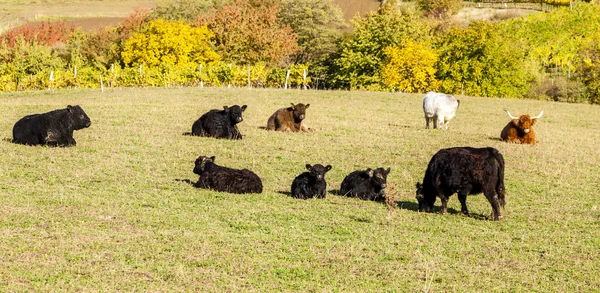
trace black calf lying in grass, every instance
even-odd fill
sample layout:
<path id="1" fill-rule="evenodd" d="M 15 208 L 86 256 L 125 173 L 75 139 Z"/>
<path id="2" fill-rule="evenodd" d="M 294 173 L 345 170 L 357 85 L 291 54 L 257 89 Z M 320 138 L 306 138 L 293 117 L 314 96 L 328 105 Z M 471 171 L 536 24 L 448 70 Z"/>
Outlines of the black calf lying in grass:
<path id="1" fill-rule="evenodd" d="M 254 173 L 247 169 L 242 169 L 242 170 L 229 168 L 217 165 L 214 163 L 215 157 L 199 156 L 195 162 L 194 173 L 200 176 L 198 181 L 193 185 L 198 188 L 204 188 L 218 191 L 243 194 L 244 193 L 261 193 L 263 188 L 261 179 Z"/>
<path id="2" fill-rule="evenodd" d="M 80 106 L 69 106 L 64 109 L 60 109 L 41 114 L 36 114 L 25 116 L 15 123 L 13 130 L 13 142 L 18 144 L 33 145 L 38 145 L 59 146 L 63 147 L 68 146 L 75 146 L 76 142 L 73 137 L 73 131 L 89 127 L 92 124 L 90 119 Z"/>
<path id="3" fill-rule="evenodd" d="M 306 164 L 306 168 L 310 171 L 309 172 L 305 172 L 297 176 L 294 180 L 291 187 L 292 195 L 293 197 L 301 199 L 306 199 L 315 197 L 318 198 L 325 198 L 326 192 L 326 182 L 324 177 L 326 172 L 328 172 L 332 168 L 330 164 L 325 167 L 319 164 L 312 166 L 310 164 Z"/>
<path id="4" fill-rule="evenodd" d="M 369 168 L 369 169 L 363 171 L 359 170 L 353 172 L 346 176 L 342 182 L 339 194 L 351 197 L 357 197 L 364 200 L 383 201 L 385 200 L 385 194 L 384 190 L 388 184 L 386 184 L 387 176 L 391 170 L 389 167 L 387 170 L 380 168 L 373 170 Z"/>
<path id="5" fill-rule="evenodd" d="M 235 105 L 230 107 L 224 106 L 222 110 L 212 110 L 202 115 L 192 126 L 192 130 L 191 134 L 196 136 L 211 137 L 227 139 L 242 139 L 242 135 L 238 129 L 237 124 L 243 121 L 242 112 L 244 112 L 247 107 L 246 105 L 241 106 Z"/>

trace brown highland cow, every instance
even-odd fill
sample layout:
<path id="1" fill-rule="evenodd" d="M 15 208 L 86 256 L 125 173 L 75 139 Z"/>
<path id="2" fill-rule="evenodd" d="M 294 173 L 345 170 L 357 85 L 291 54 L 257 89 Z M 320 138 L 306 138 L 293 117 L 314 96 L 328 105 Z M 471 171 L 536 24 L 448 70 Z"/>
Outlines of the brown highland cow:
<path id="1" fill-rule="evenodd" d="M 536 144 L 535 133 L 532 127 L 537 121 L 537 119 L 542 117 L 544 111 L 542 110 L 539 115 L 534 117 L 530 117 L 530 115 L 522 115 L 519 117 L 512 116 L 508 110 L 504 109 L 512 120 L 505 126 L 500 135 L 502 140 L 514 143 L 531 144 Z"/>
<path id="2" fill-rule="evenodd" d="M 293 102 L 290 107 L 280 109 L 270 116 L 267 123 L 267 130 L 287 131 L 296 132 L 305 131 L 309 131 L 307 127 L 303 123 L 306 113 L 306 109 L 309 108 L 310 104 L 303 105 L 302 103 L 294 105 Z"/>

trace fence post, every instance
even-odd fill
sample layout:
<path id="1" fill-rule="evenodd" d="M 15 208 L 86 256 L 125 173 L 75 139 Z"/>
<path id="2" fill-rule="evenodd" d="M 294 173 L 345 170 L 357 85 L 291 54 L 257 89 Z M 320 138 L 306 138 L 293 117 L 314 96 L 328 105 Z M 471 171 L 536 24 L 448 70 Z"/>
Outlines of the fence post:
<path id="1" fill-rule="evenodd" d="M 104 86 L 101 72 L 100 74 L 100 78 L 101 92 L 104 92 Z"/>
<path id="2" fill-rule="evenodd" d="M 49 89 L 53 89 L 53 82 L 54 78 L 53 73 L 55 72 L 51 71 L 49 78 L 49 88 L 47 89 L 51 90 Z"/>
<path id="3" fill-rule="evenodd" d="M 287 89 L 288 87 L 288 82 L 290 74 L 290 71 L 292 71 L 288 69 L 286 76 L 284 89 Z"/>
<path id="4" fill-rule="evenodd" d="M 307 76 L 307 70 L 305 67 L 303 70 L 303 87 L 305 91 L 307 88 L 306 82 Z"/>
<path id="5" fill-rule="evenodd" d="M 109 81 L 109 85 L 112 89 L 113 85 L 113 81 L 114 71 L 114 64 L 115 63 L 111 64 L 111 76 Z"/>
<path id="6" fill-rule="evenodd" d="M 200 75 L 200 82 L 199 84 L 200 88 L 203 88 L 203 81 L 202 76 L 203 66 L 201 63 L 199 67 Z"/>
<path id="7" fill-rule="evenodd" d="M 248 66 L 248 75 L 247 86 L 250 90 L 251 86 L 251 68 L 249 63 Z"/>

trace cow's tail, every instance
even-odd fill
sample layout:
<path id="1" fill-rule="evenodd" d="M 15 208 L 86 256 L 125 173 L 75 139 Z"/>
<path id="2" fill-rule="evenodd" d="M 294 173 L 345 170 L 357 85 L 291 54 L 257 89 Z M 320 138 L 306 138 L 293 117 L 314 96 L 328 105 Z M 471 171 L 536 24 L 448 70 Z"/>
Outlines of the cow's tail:
<path id="1" fill-rule="evenodd" d="M 497 150 L 493 148 L 492 149 L 492 153 L 497 163 L 497 169 L 498 179 L 496 187 L 496 193 L 497 193 L 500 205 L 503 207 L 505 206 L 505 196 L 504 173 L 504 165 L 505 167 L 504 159 L 501 153 Z"/>

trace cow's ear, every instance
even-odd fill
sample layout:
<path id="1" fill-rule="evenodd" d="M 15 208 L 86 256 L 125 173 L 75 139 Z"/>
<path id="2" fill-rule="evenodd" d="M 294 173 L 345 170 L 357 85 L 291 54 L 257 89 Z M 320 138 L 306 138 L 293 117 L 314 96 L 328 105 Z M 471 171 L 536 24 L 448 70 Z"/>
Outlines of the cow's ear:
<path id="1" fill-rule="evenodd" d="M 210 157 L 210 159 L 214 164 L 215 160 L 215 156 L 211 156 L 213 157 Z"/>
<path id="2" fill-rule="evenodd" d="M 224 111 L 227 111 L 228 110 L 228 106 L 223 106 Z"/>
<path id="3" fill-rule="evenodd" d="M 306 164 L 305 166 L 307 170 L 311 170 L 312 166 L 310 164 Z"/>
<path id="4" fill-rule="evenodd" d="M 242 112 L 246 110 L 245 109 L 247 108 L 247 105 L 243 105 L 241 108 Z"/>
<path id="5" fill-rule="evenodd" d="M 390 172 L 391 170 L 391 167 L 388 167 L 387 170 L 385 170 L 386 177 Z"/>
<path id="6" fill-rule="evenodd" d="M 332 167 L 331 165 L 327 165 L 326 168 L 325 166 L 326 172 L 330 171 Z"/>
<path id="7" fill-rule="evenodd" d="M 71 113 L 72 113 L 72 110 L 73 106 L 69 105 L 67 107 L 68 112 Z"/>
<path id="8" fill-rule="evenodd" d="M 373 177 L 373 170 L 369 168 L 369 169 L 366 170 L 367 174 L 368 174 L 369 178 Z"/>
<path id="9" fill-rule="evenodd" d="M 532 119 L 531 124 L 532 127 L 537 121 L 537 119 Z"/>
<path id="10" fill-rule="evenodd" d="M 305 109 L 308 109 L 310 105 L 311 104 L 306 104 Z"/>
<path id="11" fill-rule="evenodd" d="M 292 108 L 291 106 L 292 110 L 295 110 L 295 105 L 292 103 L 291 102 Z"/>
<path id="12" fill-rule="evenodd" d="M 520 121 L 519 119 L 515 119 L 511 120 L 511 121 L 515 127 L 519 127 Z"/>

